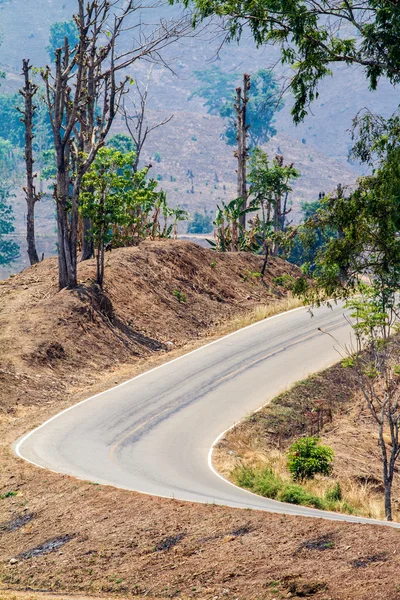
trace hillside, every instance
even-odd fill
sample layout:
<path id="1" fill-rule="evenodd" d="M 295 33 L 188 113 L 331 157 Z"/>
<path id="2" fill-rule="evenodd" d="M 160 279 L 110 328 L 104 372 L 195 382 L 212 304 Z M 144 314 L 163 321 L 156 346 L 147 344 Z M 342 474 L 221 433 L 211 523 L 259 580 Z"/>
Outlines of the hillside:
<path id="1" fill-rule="evenodd" d="M 187 100 L 198 84 L 193 71 L 210 68 L 216 63 L 225 72 L 241 73 L 274 66 L 277 78 L 284 84 L 287 72 L 277 64 L 277 49 L 271 47 L 257 49 L 246 35 L 240 45 L 232 44 L 221 48 L 217 55 L 220 39 L 212 33 L 205 33 L 197 37 L 189 37 L 164 53 L 174 73 L 160 65 L 154 65 L 149 104 L 149 121 L 155 123 L 173 114 L 174 118 L 166 127 L 156 130 L 149 139 L 143 155 L 143 163 L 151 160 L 153 164 L 152 175 L 160 180 L 160 185 L 167 190 L 171 204 L 180 204 L 192 214 L 197 210 L 213 211 L 218 201 L 235 198 L 235 162 L 232 149 L 220 138 L 225 125 L 220 118 L 208 115 L 200 98 Z M 288 162 L 294 162 L 303 177 L 296 183 L 293 198 L 293 216 L 296 221 L 300 201 L 314 201 L 320 191 L 330 192 L 339 183 L 353 183 L 360 172 L 359 166 L 348 163 L 348 153 L 351 143 L 349 128 L 356 112 L 365 106 L 386 115 L 397 107 L 397 91 L 385 82 L 381 82 L 377 92 L 370 93 L 361 68 L 340 67 L 333 70 L 333 76 L 322 81 L 319 99 L 312 105 L 312 113 L 297 128 L 293 125 L 290 113 L 292 98 L 285 93 L 285 108 L 277 114 L 276 126 L 278 134 L 266 148 L 272 154 L 279 150 Z M 0 5 L 0 25 L 4 41 L 0 48 L 0 65 L 7 73 L 7 77 L 2 83 L 1 92 L 16 92 L 21 84 L 21 58 L 29 56 L 36 66 L 44 65 L 49 59 L 46 51 L 51 23 L 69 19 L 75 7 L 75 0 L 69 0 L 61 4 L 52 0 L 46 2 L 45 8 L 32 0 L 26 0 L 23 5 L 16 0 L 10 0 Z M 55 253 L 56 243 L 53 200 L 47 197 L 37 208 L 37 228 L 39 253 L 47 257 Z M 0 268 L 0 279 L 28 265 L 25 247 L 25 203 L 21 192 L 22 182 L 13 201 L 16 219 L 14 239 L 21 245 L 21 258 L 8 268 Z M 140 61 L 134 64 L 129 74 L 136 80 L 145 81 L 149 63 Z M 163 5 L 157 9 L 157 18 L 170 18 L 178 13 L 178 8 Z M 124 131 L 122 121 L 116 121 L 113 132 Z M 162 157 L 159 163 L 153 161 L 156 151 Z M 188 176 L 190 170 L 194 175 L 192 192 L 192 182 Z M 182 223 L 181 232 L 185 231 L 186 225 Z M 124 44 L 130 43 L 126 36 Z"/>
<path id="2" fill-rule="evenodd" d="M 339 363 L 297 384 L 232 429 L 219 444 L 214 455 L 215 464 L 224 476 L 234 481 L 235 468 L 239 466 L 259 470 L 271 468 L 286 480 L 292 482 L 287 470 L 285 454 L 291 444 L 304 435 L 318 435 L 322 442 L 334 449 L 333 474 L 329 477 L 321 477 L 305 485 L 305 489 L 323 498 L 327 490 L 332 488 L 336 482 L 340 482 L 343 498 L 356 514 L 382 520 L 384 515 L 381 452 L 379 447 L 376 423 L 363 399 L 358 386 L 356 373 L 351 369 L 345 368 Z M 393 479 L 393 520 L 400 521 L 400 481 L 398 475 Z M 316 419 L 319 409 L 323 425 L 316 430 Z"/>
<path id="3" fill-rule="evenodd" d="M 219 255 L 187 242 L 143 243 L 139 248 L 118 250 L 108 255 L 105 296 L 96 292 L 91 283 L 94 273 L 93 262 L 81 266 L 79 289 L 57 293 L 55 259 L 49 259 L 0 284 L 0 518 L 0 598 L 2 589 L 49 592 L 65 597 L 72 595 L 193 599 L 237 598 L 246 600 L 312 596 L 316 600 L 394 600 L 399 597 L 395 575 L 400 565 L 397 531 L 386 528 L 307 519 L 157 498 L 98 485 L 39 469 L 14 457 L 9 445 L 23 433 L 68 406 L 211 339 L 213 335 L 250 322 L 255 308 L 280 301 L 287 303 L 272 279 L 294 269 L 280 260 L 271 262 L 265 288 L 253 274 L 259 269 L 260 259 L 252 255 L 234 254 Z M 186 301 L 179 302 L 174 291 L 186 294 Z M 320 541 L 330 539 L 329 546 Z"/>
<path id="4" fill-rule="evenodd" d="M 219 136 L 224 124 L 219 117 L 198 114 L 182 111 L 168 124 L 159 130 L 157 135 L 150 139 L 143 159 L 153 164 L 151 175 L 160 180 L 160 186 L 167 191 L 169 202 L 173 205 L 179 205 L 193 215 L 195 211 L 203 212 L 205 207 L 212 215 L 218 202 L 228 202 L 236 196 L 236 161 L 233 155 L 233 151 Z M 283 134 L 277 134 L 265 148 L 272 156 L 280 152 L 293 161 L 302 174 L 301 178 L 295 182 L 292 196 L 292 212 L 290 219 L 298 220 L 301 203 L 316 199 L 320 191 L 332 191 L 338 183 L 349 184 L 353 182 L 356 176 L 354 172 L 336 160 L 329 158 L 311 146 L 307 146 Z M 44 197 L 36 206 L 36 232 L 38 253 L 48 257 L 54 254 L 57 241 L 54 212 L 55 206 L 52 197 Z M 13 239 L 19 243 L 22 250 L 20 259 L 8 267 L 0 267 L 0 279 L 29 265 L 27 254 L 24 250 L 26 231 L 26 202 L 22 194 L 18 191 L 13 201 L 16 218 Z M 125 131 L 122 122 L 117 122 L 112 132 L 120 133 Z M 161 157 L 160 162 L 155 162 L 152 158 L 157 151 Z M 194 174 L 192 194 L 192 184 L 187 175 L 189 170 Z M 186 222 L 180 225 L 180 234 L 186 232 Z M 156 113 L 152 112 L 153 119 L 157 118 Z M 211 232 L 208 237 L 214 237 Z"/>
<path id="5" fill-rule="evenodd" d="M 230 253 L 217 254 L 187 241 L 143 242 L 139 247 L 118 249 L 107 255 L 104 294 L 92 282 L 95 276 L 95 260 L 88 261 L 79 267 L 80 286 L 74 291 L 57 289 L 57 260 L 53 258 L 44 261 L 5 281 L 0 284 L 0 396 L 3 408 L 29 404 L 62 397 L 68 386 L 77 387 L 94 383 L 101 373 L 120 369 L 121 365 L 133 365 L 139 360 L 177 349 L 217 328 L 221 324 L 258 306 L 283 299 L 284 293 L 272 283 L 274 278 L 288 272 L 295 273 L 297 268 L 279 259 L 271 260 L 264 286 L 256 276 L 263 260 L 255 255 Z"/>

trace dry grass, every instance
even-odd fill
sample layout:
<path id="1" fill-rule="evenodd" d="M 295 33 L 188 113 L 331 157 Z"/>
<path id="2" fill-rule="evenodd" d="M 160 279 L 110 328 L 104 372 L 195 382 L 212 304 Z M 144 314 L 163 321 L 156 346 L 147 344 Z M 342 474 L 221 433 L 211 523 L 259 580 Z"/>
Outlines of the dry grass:
<path id="1" fill-rule="evenodd" d="M 376 519 L 384 519 L 383 490 L 381 475 L 381 457 L 377 441 L 376 426 L 358 394 L 357 387 L 352 380 L 351 370 L 345 370 L 339 364 L 329 369 L 298 384 L 231 429 L 215 448 L 213 462 L 218 471 L 231 481 L 235 481 L 234 470 L 238 467 L 245 467 L 260 472 L 269 467 L 283 482 L 290 482 L 290 475 L 286 468 L 285 454 L 290 444 L 303 435 L 314 435 L 305 415 L 312 415 L 314 403 L 323 401 L 325 408 L 331 410 L 333 417 L 320 432 L 322 442 L 332 447 L 335 453 L 333 476 L 328 478 L 320 477 L 304 484 L 305 492 L 323 498 L 329 488 L 340 482 L 344 501 L 351 507 L 355 514 Z M 400 522 L 400 478 L 396 476 L 393 485 L 393 519 Z"/>
<path id="2" fill-rule="evenodd" d="M 322 499 L 324 499 L 328 490 L 332 488 L 336 483 L 340 483 L 343 495 L 343 501 L 351 507 L 355 514 L 366 517 L 381 520 L 385 519 L 382 496 L 375 493 L 373 489 L 373 485 L 367 483 L 361 484 L 356 483 L 350 475 L 336 478 L 335 473 L 330 477 L 315 476 L 315 479 L 306 481 L 300 485 L 309 493 Z M 261 471 L 267 469 L 271 469 L 275 476 L 288 484 L 293 483 L 291 476 L 287 468 L 287 461 L 285 453 L 276 449 L 263 456 L 261 450 L 255 450 L 254 452 L 248 451 L 245 458 L 241 462 L 242 465 Z M 229 479 L 234 480 L 231 473 Z"/>
<path id="3" fill-rule="evenodd" d="M 280 300 L 271 302 L 270 304 L 260 305 L 248 311 L 247 313 L 236 316 L 229 320 L 218 328 L 218 333 L 222 335 L 238 330 L 275 315 L 295 309 L 303 306 L 303 301 L 290 295 Z"/>

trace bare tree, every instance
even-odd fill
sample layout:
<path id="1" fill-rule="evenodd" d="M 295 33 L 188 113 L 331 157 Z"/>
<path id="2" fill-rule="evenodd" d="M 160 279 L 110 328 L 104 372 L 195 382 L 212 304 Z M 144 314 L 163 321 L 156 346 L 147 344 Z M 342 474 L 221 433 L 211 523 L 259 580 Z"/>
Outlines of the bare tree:
<path id="1" fill-rule="evenodd" d="M 148 137 L 154 130 L 167 124 L 173 119 L 174 115 L 172 115 L 154 125 L 150 125 L 147 116 L 147 111 L 149 96 L 149 89 L 152 72 L 152 68 L 148 74 L 145 85 L 135 80 L 135 88 L 134 93 L 124 98 L 121 109 L 122 115 L 129 133 L 135 145 L 136 156 L 134 166 L 134 173 L 138 168 L 141 153 Z M 127 100 L 130 104 L 130 108 L 127 107 Z"/>
<path id="2" fill-rule="evenodd" d="M 172 24 L 161 22 L 157 29 L 147 35 L 139 18 L 138 24 L 132 24 L 131 18 L 144 7 L 133 0 L 126 1 L 120 0 L 78 0 L 78 11 L 74 18 L 78 31 L 79 41 L 75 48 L 71 48 L 66 37 L 64 47 L 55 51 L 55 68 L 47 66 L 42 73 L 46 91 L 46 100 L 53 132 L 57 174 L 54 192 L 57 208 L 59 283 L 59 289 L 77 287 L 77 250 L 79 210 L 79 196 L 83 177 L 90 167 L 98 151 L 104 144 L 122 100 L 130 84 L 130 77 L 123 75 L 124 71 L 140 58 L 154 56 L 160 59 L 160 50 L 191 30 L 186 17 Z M 129 32 L 134 48 L 119 52 L 118 45 L 120 36 Z M 121 72 L 121 79 L 117 79 Z"/>
<path id="3" fill-rule="evenodd" d="M 237 137 L 238 147 L 235 155 L 238 161 L 237 176 L 237 196 L 242 199 L 242 213 L 239 220 L 240 226 L 245 228 L 246 224 L 246 213 L 244 212 L 247 207 L 248 192 L 247 189 L 247 163 L 249 147 L 247 143 L 249 126 L 247 123 L 247 106 L 249 99 L 248 93 L 251 87 L 251 80 L 250 75 L 244 73 L 243 80 L 243 87 L 236 88 L 236 97 L 235 108 L 237 116 L 236 126 L 237 130 Z"/>
<path id="4" fill-rule="evenodd" d="M 30 78 L 31 66 L 29 60 L 24 59 L 23 64 L 24 86 L 19 92 L 24 97 L 24 110 L 18 109 L 22 116 L 21 120 L 24 124 L 25 130 L 25 153 L 26 175 L 26 186 L 24 190 L 26 196 L 27 208 L 27 249 L 30 262 L 31 265 L 38 263 L 39 259 L 36 247 L 35 236 L 35 219 L 34 214 L 36 202 L 40 200 L 40 193 L 36 193 L 35 181 L 33 149 L 34 130 L 33 121 L 37 108 L 32 101 L 38 90 L 38 86 L 32 82 Z"/>
<path id="5" fill-rule="evenodd" d="M 385 516 L 388 521 L 392 521 L 392 485 L 400 450 L 399 430 L 400 426 L 400 369 L 398 364 L 399 341 L 391 335 L 397 329 L 398 307 L 395 291 L 377 297 L 372 287 L 364 285 L 360 296 L 348 302 L 353 319 L 351 323 L 356 341 L 354 347 L 346 348 L 348 357 L 345 362 L 355 368 L 360 389 L 370 413 L 377 426 L 378 440 L 382 461 L 382 477 L 384 488 L 384 500 Z"/>

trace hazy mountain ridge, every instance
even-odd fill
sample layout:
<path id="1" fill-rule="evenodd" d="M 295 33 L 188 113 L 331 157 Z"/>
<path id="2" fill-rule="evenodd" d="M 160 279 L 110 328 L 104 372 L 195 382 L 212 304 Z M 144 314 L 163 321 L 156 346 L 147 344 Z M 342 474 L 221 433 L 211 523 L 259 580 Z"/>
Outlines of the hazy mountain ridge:
<path id="1" fill-rule="evenodd" d="M 218 39 L 211 43 L 212 34 L 204 34 L 198 38 L 189 38 L 167 49 L 166 54 L 176 75 L 158 65 L 153 68 L 149 116 L 155 122 L 174 113 L 174 119 L 166 126 L 155 131 L 143 153 L 143 162 L 153 161 L 152 176 L 160 178 L 160 185 L 167 190 L 171 204 L 180 204 L 192 213 L 196 210 L 213 210 L 218 200 L 228 200 L 236 195 L 235 176 L 236 165 L 232 147 L 228 147 L 220 136 L 224 129 L 223 121 L 218 117 L 207 115 L 200 98 L 188 101 L 189 94 L 198 86 L 193 72 L 217 64 L 223 71 L 251 72 L 274 65 L 278 57 L 277 49 L 269 47 L 257 50 L 250 39 L 244 39 L 240 46 L 233 44 L 223 47 L 217 57 Z M 270 153 L 283 152 L 286 162 L 295 162 L 303 177 L 296 183 L 293 204 L 294 216 L 301 201 L 314 200 L 319 191 L 329 192 L 339 183 L 352 183 L 361 169 L 349 164 L 347 157 L 351 142 L 349 130 L 352 117 L 367 104 L 372 110 L 385 114 L 392 112 L 397 106 L 397 90 L 383 81 L 376 93 L 369 92 L 361 69 L 342 67 L 335 69 L 335 75 L 322 81 L 319 98 L 311 107 L 312 112 L 298 128 L 294 126 L 290 114 L 291 98 L 286 96 L 284 109 L 277 114 L 276 125 L 278 135 L 267 145 Z M 0 26 L 3 33 L 3 44 L 0 48 L 0 67 L 7 72 L 7 79 L 2 83 L 1 92 L 16 92 L 21 83 L 20 66 L 22 58 L 29 57 L 34 65 L 40 66 L 49 61 L 46 49 L 51 24 L 56 21 L 69 19 L 76 5 L 75 0 L 67 0 L 62 4 L 54 0 L 10 0 L 0 5 Z M 37 231 L 39 252 L 49 253 L 56 246 L 53 216 L 54 208 L 52 201 L 46 199 L 38 209 Z M 25 206 L 20 191 L 13 202 L 16 216 L 16 235 L 23 243 Z M 151 22 L 177 14 L 179 9 L 167 5 L 152 13 Z M 134 78 L 143 80 L 149 68 L 149 62 L 134 63 L 130 73 Z M 21 262 L 13 265 L 13 271 L 27 264 L 23 247 Z M 280 66 L 276 68 L 277 77 L 283 81 L 285 72 Z M 123 123 L 117 120 L 113 131 L 124 131 Z M 156 151 L 162 156 L 158 164 L 152 160 Z M 190 170 L 194 174 L 192 194 L 192 181 L 187 177 Z"/>

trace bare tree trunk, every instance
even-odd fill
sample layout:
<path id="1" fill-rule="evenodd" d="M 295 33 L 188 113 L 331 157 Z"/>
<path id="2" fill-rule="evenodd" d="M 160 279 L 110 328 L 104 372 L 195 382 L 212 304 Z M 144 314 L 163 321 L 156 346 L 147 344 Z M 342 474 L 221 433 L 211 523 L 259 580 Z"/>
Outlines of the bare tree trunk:
<path id="1" fill-rule="evenodd" d="M 392 481 L 390 480 L 386 480 L 385 483 L 384 501 L 385 507 L 385 516 L 387 521 L 391 521 L 393 520 L 392 515 Z"/>
<path id="2" fill-rule="evenodd" d="M 33 119 L 36 108 L 33 104 L 33 99 L 39 87 L 30 81 L 30 75 L 31 67 L 28 60 L 23 59 L 23 71 L 25 83 L 20 92 L 24 99 L 24 110 L 20 111 L 23 116 L 22 120 L 25 128 L 25 153 L 26 175 L 26 186 L 24 189 L 26 195 L 27 209 L 27 249 L 30 262 L 31 265 L 38 263 L 39 259 L 36 247 L 35 238 L 35 222 L 34 215 L 36 202 L 40 199 L 40 194 L 36 193 L 34 182 L 36 176 L 33 171 L 34 160 L 33 155 L 33 141 L 34 137 L 33 130 Z"/>
<path id="3" fill-rule="evenodd" d="M 96 256 L 96 282 L 102 290 L 103 287 L 104 275 L 104 264 L 105 248 L 103 242 L 98 245 Z"/>
<path id="4" fill-rule="evenodd" d="M 251 86 L 251 82 L 250 75 L 244 73 L 243 82 L 243 90 L 240 86 L 236 89 L 237 97 L 235 107 L 237 115 L 237 137 L 238 147 L 236 153 L 238 162 L 237 175 L 237 196 L 242 199 L 242 208 L 244 211 L 247 207 L 247 200 L 248 196 L 247 187 L 247 164 L 248 152 L 247 139 L 248 135 L 247 114 L 248 93 Z M 243 229 L 246 227 L 246 214 L 242 214 L 239 219 L 239 223 Z"/>
<path id="5" fill-rule="evenodd" d="M 384 486 L 384 500 L 385 516 L 387 521 L 392 521 L 392 484 L 395 461 L 393 451 L 389 462 L 388 459 L 387 450 L 384 435 L 385 412 L 384 407 L 382 407 L 381 414 L 381 420 L 379 424 L 379 443 L 382 455 L 383 478 Z"/>

